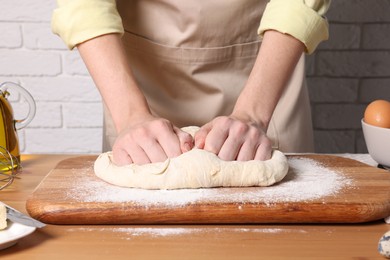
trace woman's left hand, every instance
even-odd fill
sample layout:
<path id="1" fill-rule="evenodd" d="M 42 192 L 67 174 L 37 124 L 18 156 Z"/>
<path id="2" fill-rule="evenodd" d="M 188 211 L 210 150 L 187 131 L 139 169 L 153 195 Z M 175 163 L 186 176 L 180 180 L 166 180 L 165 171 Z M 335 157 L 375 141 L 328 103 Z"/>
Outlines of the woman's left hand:
<path id="1" fill-rule="evenodd" d="M 195 147 L 209 151 L 219 156 L 223 160 L 230 161 L 235 160 L 239 161 L 260 160 L 266 160 L 271 158 L 272 150 L 272 142 L 266 135 L 266 130 L 259 125 L 252 122 L 247 122 L 231 116 L 222 116 L 214 119 L 210 122 L 201 127 L 199 131 L 195 135 Z"/>
<path id="2" fill-rule="evenodd" d="M 264 34 L 261 46 L 256 61 L 249 77 L 235 104 L 231 115 L 218 117 L 203 126 L 195 135 L 195 147 L 209 151 L 219 156 L 221 159 L 229 161 L 234 160 L 242 161 L 255 160 L 266 160 L 272 157 L 272 142 L 266 135 L 266 131 L 276 106 L 293 72 L 295 67 L 305 48 L 305 45 L 297 39 L 289 35 L 272 30 L 267 30 Z"/>

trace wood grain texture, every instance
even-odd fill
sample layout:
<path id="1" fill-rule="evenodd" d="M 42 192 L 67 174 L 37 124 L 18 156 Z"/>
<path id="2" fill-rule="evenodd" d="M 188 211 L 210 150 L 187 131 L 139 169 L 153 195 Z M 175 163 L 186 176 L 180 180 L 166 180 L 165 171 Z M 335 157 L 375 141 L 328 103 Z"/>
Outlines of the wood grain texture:
<path id="1" fill-rule="evenodd" d="M 237 201 L 229 202 L 229 199 L 219 202 L 204 200 L 197 201 L 183 205 L 175 206 L 158 203 L 151 205 L 143 205 L 130 200 L 118 202 L 108 200 L 98 201 L 92 201 L 83 198 L 83 194 L 77 194 L 76 198 L 73 193 L 77 193 L 77 186 L 81 187 L 93 183 L 100 183 L 100 185 L 109 185 L 98 179 L 93 172 L 93 163 L 97 156 L 80 156 L 61 161 L 46 177 L 27 200 L 26 209 L 31 216 L 46 223 L 57 224 L 174 224 L 245 223 L 360 223 L 378 220 L 390 215 L 390 172 L 363 164 L 354 160 L 331 155 L 306 154 L 304 155 L 289 155 L 288 158 L 308 158 L 316 161 L 325 167 L 353 180 L 353 187 L 340 190 L 336 196 L 329 196 L 308 201 L 282 202 L 271 203 L 253 202 L 237 203 Z M 239 192 L 243 194 L 261 189 L 267 189 L 267 187 L 251 187 L 249 188 L 218 188 L 212 190 L 221 194 L 228 199 L 230 194 Z M 158 194 L 155 190 L 154 195 Z"/>

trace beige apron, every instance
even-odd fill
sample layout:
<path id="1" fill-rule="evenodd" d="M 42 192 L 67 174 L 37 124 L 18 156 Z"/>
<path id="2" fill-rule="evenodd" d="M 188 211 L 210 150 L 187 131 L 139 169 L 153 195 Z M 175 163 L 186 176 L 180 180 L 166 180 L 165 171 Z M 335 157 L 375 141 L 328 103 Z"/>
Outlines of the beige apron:
<path id="1" fill-rule="evenodd" d="M 205 1 L 193 0 L 184 1 L 180 0 L 118 0 L 118 9 L 122 17 L 125 30 L 125 34 L 123 38 L 128 57 L 137 81 L 147 99 L 153 113 L 170 120 L 178 127 L 193 125 L 200 126 L 221 115 L 229 115 L 242 88 L 245 84 L 255 61 L 261 43 L 257 34 L 257 29 L 267 1 L 251 0 L 238 1 L 234 0 L 209 0 Z M 313 152 L 313 142 L 310 109 L 307 92 L 304 82 L 304 58 L 303 55 L 275 111 L 267 133 L 273 142 L 274 146 L 284 152 Z M 104 134 L 104 151 L 110 150 L 116 138 L 116 132 L 111 117 L 105 107 Z"/>

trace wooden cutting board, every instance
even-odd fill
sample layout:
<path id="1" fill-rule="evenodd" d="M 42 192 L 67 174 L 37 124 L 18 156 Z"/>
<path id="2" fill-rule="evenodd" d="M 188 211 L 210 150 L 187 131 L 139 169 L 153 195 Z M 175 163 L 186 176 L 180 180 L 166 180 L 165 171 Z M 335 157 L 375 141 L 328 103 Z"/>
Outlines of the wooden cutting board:
<path id="1" fill-rule="evenodd" d="M 390 175 L 388 171 L 367 165 L 351 159 L 331 155 L 305 154 L 305 155 L 288 155 L 290 167 L 289 173 L 283 181 L 271 187 L 223 188 L 163 191 L 159 190 L 152 191 L 117 187 L 106 183 L 94 175 L 93 166 L 96 156 L 84 156 L 67 159 L 59 163 L 45 178 L 28 199 L 26 207 L 31 216 L 43 222 L 53 224 L 167 224 L 190 223 L 194 224 L 207 223 L 358 223 L 378 220 L 390 216 Z"/>

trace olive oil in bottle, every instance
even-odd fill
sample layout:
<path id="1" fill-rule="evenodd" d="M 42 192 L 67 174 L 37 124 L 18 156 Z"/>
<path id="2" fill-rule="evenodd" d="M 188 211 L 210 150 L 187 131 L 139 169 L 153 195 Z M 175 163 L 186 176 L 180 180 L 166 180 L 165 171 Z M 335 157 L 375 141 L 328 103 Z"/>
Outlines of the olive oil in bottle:
<path id="1" fill-rule="evenodd" d="M 6 91 L 0 91 L 0 171 L 5 172 L 14 169 L 18 168 L 20 165 L 20 152 L 19 147 L 18 138 L 15 126 L 15 121 L 13 117 L 13 113 L 12 108 L 6 98 L 10 94 Z"/>

